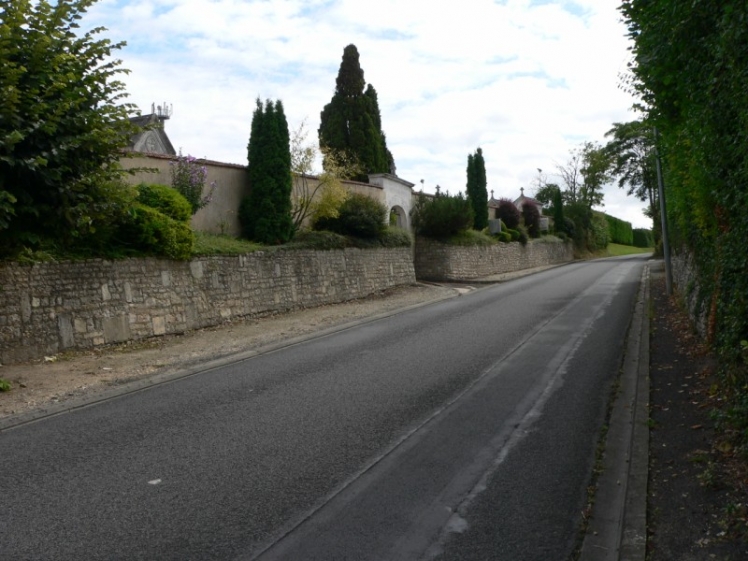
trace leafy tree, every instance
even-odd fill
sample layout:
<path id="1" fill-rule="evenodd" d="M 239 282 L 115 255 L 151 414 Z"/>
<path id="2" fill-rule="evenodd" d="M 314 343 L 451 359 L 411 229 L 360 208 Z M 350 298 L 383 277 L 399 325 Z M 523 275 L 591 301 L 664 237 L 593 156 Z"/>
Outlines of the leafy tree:
<path id="1" fill-rule="evenodd" d="M 38 245 L 45 237 L 63 244 L 70 244 L 108 227 L 127 210 L 113 185 L 121 177 L 120 152 L 137 129 L 127 118 L 134 112 L 134 105 L 122 103 L 125 85 L 115 77 L 127 72 L 112 55 L 125 44 L 97 38 L 104 28 L 98 28 L 82 33 L 78 32 L 79 21 L 95 0 L 60 0 L 53 5 L 47 1 L 14 0 L 4 3 L 0 29 L 0 189 L 0 246 L 7 252 L 13 247 Z"/>
<path id="2" fill-rule="evenodd" d="M 520 223 L 521 215 L 519 211 L 512 201 L 503 197 L 502 199 L 499 199 L 498 205 L 496 211 L 496 216 L 503 221 L 507 228 L 512 229 L 516 229 Z"/>
<path id="3" fill-rule="evenodd" d="M 564 201 L 569 204 L 575 204 L 582 198 L 580 193 L 583 183 L 582 169 L 583 163 L 583 152 L 581 146 L 570 150 L 569 160 L 564 164 L 556 164 L 556 168 L 557 174 L 562 181 Z"/>
<path id="4" fill-rule="evenodd" d="M 386 145 L 385 135 L 382 130 L 378 99 L 376 92 L 370 83 L 365 91 L 364 74 L 359 62 L 359 54 L 355 46 L 351 44 L 345 48 L 342 61 L 336 81 L 336 90 L 330 102 L 326 105 L 321 113 L 320 127 L 318 131 L 320 147 L 324 154 L 331 153 L 344 153 L 347 160 L 356 161 L 360 166 L 360 173 L 353 178 L 368 182 L 368 174 L 377 173 L 395 173 L 394 160 Z M 327 170 L 330 164 L 328 158 L 323 158 L 323 168 Z"/>
<path id="5" fill-rule="evenodd" d="M 251 191 L 240 208 L 240 218 L 247 238 L 266 244 L 277 244 L 289 241 L 293 233 L 293 223 L 291 215 L 291 195 L 292 187 L 290 141 L 287 123 L 282 104 L 280 100 L 273 103 L 268 99 L 264 106 L 258 97 L 253 117 L 248 150 L 248 173 Z"/>
<path id="6" fill-rule="evenodd" d="M 698 281 L 694 287 L 692 300 L 699 303 L 699 312 L 707 316 L 708 335 L 726 366 L 723 381 L 734 391 L 730 414 L 740 417 L 736 433 L 743 434 L 748 422 L 748 370 L 740 342 L 748 339 L 748 253 L 745 242 L 748 237 L 748 54 L 746 39 L 747 3 L 733 0 L 722 2 L 678 2 L 674 0 L 624 0 L 620 8 L 633 43 L 630 86 L 639 95 L 646 122 L 656 127 L 660 134 L 657 147 L 662 157 L 668 220 L 675 242 L 673 246 L 693 254 Z"/>
<path id="7" fill-rule="evenodd" d="M 537 238 L 540 234 L 540 213 L 536 205 L 527 203 L 522 206 L 522 216 L 524 224 L 530 237 Z"/>
<path id="8" fill-rule="evenodd" d="M 582 147 L 582 164 L 580 171 L 583 181 L 579 189 L 579 201 L 591 208 L 594 206 L 602 206 L 604 197 L 603 186 L 613 180 L 610 172 L 611 162 L 608 152 L 602 148 L 599 144 L 591 142 L 585 142 Z"/>
<path id="9" fill-rule="evenodd" d="M 640 200 L 648 203 L 646 214 L 653 219 L 653 224 L 659 239 L 659 207 L 653 132 L 652 125 L 641 120 L 637 120 L 625 123 L 614 123 L 612 128 L 605 135 L 610 138 L 604 149 L 609 153 L 612 163 L 611 174 L 618 179 L 619 188 L 626 188 L 629 196 L 633 195 Z"/>
<path id="10" fill-rule="evenodd" d="M 474 217 L 474 223 L 473 228 L 480 231 L 488 226 L 488 199 L 485 163 L 482 153 L 482 149 L 478 148 L 474 154 L 469 154 L 467 166 L 467 197 L 473 209 Z"/>
<path id="11" fill-rule="evenodd" d="M 314 166 L 319 154 L 317 147 L 306 142 L 308 134 L 305 128 L 305 121 L 292 133 L 290 141 L 291 170 L 296 179 L 292 200 L 292 216 L 295 230 L 299 230 L 307 221 L 313 222 L 325 218 L 337 218 L 340 207 L 349 194 L 341 182 L 342 178 L 356 176 L 360 171 L 357 163 L 348 159 L 344 153 L 328 150 L 324 153 L 328 168 L 320 173 L 315 171 Z"/>

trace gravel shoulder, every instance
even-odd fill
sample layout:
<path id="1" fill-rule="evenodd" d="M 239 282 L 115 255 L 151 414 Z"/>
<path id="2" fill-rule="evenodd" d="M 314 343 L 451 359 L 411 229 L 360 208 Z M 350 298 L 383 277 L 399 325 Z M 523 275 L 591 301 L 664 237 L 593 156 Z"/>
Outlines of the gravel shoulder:
<path id="1" fill-rule="evenodd" d="M 11 382 L 12 390 L 0 393 L 0 426 L 13 424 L 14 419 L 26 419 L 104 398 L 132 383 L 177 375 L 182 372 L 199 370 L 201 365 L 219 360 L 227 360 L 271 347 L 292 343 L 297 339 L 316 335 L 332 329 L 341 329 L 352 323 L 393 314 L 408 308 L 456 296 L 467 289 L 458 285 L 444 285 L 419 283 L 381 291 L 362 299 L 331 305 L 299 310 L 267 317 L 247 319 L 181 334 L 153 338 L 143 341 L 83 351 L 66 352 L 33 362 L 0 366 L 0 378 Z"/>

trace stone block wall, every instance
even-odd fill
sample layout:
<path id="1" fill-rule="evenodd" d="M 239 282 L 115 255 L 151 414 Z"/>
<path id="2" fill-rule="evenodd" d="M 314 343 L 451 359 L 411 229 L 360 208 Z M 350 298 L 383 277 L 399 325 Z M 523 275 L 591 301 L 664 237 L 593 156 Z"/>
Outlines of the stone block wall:
<path id="1" fill-rule="evenodd" d="M 325 251 L 267 251 L 235 256 L 209 256 L 186 262 L 142 258 L 117 261 L 97 260 L 26 265 L 13 263 L 0 265 L 0 363 L 8 364 L 53 354 L 66 349 L 92 347 L 184 331 L 218 324 L 234 318 L 264 315 L 304 307 L 311 307 L 363 297 L 383 289 L 416 282 L 410 248 L 382 249 Z"/>
<path id="2" fill-rule="evenodd" d="M 525 246 L 518 242 L 504 243 L 483 247 L 467 247 L 446 245 L 433 240 L 418 237 L 416 241 L 415 254 L 415 271 L 417 279 L 437 281 L 456 281 L 467 280 L 546 265 L 567 262 L 573 260 L 573 243 L 553 239 L 531 240 Z"/>
<path id="3" fill-rule="evenodd" d="M 692 322 L 697 332 L 702 339 L 707 339 L 709 312 L 711 301 L 702 291 L 698 278 L 698 272 L 693 255 L 686 251 L 672 254 L 671 261 L 674 289 L 682 300 L 688 311 Z"/>

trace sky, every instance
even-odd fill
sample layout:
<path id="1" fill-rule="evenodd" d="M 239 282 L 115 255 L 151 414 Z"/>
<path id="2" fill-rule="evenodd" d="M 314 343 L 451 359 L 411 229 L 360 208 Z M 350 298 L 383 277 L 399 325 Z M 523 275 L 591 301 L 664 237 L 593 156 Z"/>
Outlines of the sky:
<path id="1" fill-rule="evenodd" d="M 165 129 L 174 146 L 186 155 L 245 165 L 251 120 L 257 98 L 282 100 L 292 133 L 304 122 L 310 143 L 316 143 L 321 110 L 332 98 L 344 48 L 352 42 L 358 49 L 365 80 L 376 88 L 387 144 L 394 157 L 398 176 L 426 192 L 465 192 L 467 156 L 480 147 L 485 158 L 489 195 L 517 199 L 522 188 L 532 196 L 540 168 L 549 182 L 560 182 L 556 167 L 568 163 L 570 151 L 586 141 L 603 142 L 613 123 L 636 119 L 631 109 L 635 100 L 618 86 L 630 58 L 628 38 L 614 0 L 469 0 L 455 1 L 409 0 L 101 0 L 90 8 L 80 25 L 85 30 L 99 25 L 108 28 L 101 36 L 128 44 L 116 53 L 130 74 L 123 77 L 130 99 L 146 115 L 153 103 L 174 108 Z M 645 205 L 613 184 L 606 187 L 603 210 L 640 228 L 651 228 L 651 221 L 642 214 Z"/>

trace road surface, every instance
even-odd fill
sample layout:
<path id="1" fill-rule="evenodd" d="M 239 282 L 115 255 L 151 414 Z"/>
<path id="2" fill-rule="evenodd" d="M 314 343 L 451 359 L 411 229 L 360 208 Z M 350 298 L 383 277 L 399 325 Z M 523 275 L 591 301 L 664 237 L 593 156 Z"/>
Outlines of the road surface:
<path id="1" fill-rule="evenodd" d="M 575 546 L 601 426 L 617 371 L 645 258 L 635 257 L 576 263 L 470 293 L 153 388 L 0 433 L 0 559 L 109 560 L 119 559 L 356 560 L 566 560 Z"/>

